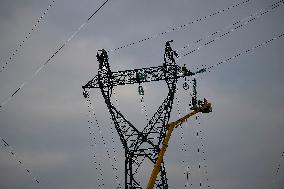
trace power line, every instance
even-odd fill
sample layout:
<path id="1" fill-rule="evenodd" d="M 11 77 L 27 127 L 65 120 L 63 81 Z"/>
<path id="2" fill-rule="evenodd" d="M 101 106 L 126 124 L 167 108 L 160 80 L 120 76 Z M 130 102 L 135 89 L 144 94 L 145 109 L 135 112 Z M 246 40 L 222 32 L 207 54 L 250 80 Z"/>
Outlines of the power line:
<path id="1" fill-rule="evenodd" d="M 247 17 L 232 24 L 228 27 L 229 31 L 227 31 L 224 33 L 209 41 L 202 45 L 201 45 L 187 53 L 186 53 L 179 57 L 181 58 L 187 56 L 202 49 L 202 48 L 207 46 L 228 35 L 233 32 L 243 28 L 250 23 L 251 23 L 262 16 L 267 14 L 274 10 L 276 8 L 277 8 L 284 3 L 284 0 L 281 0 L 274 4 L 273 4 L 271 9 L 262 9 L 262 10 L 255 13 L 254 14 Z M 218 33 L 220 33 L 225 29 L 222 29 L 204 37 L 194 42 L 196 44 L 203 40 L 212 36 Z M 191 45 L 189 44 L 184 47 L 179 50 L 182 50 Z M 238 25 L 236 23 L 242 23 Z M 227 28 L 226 26 L 225 28 Z"/>
<path id="2" fill-rule="evenodd" d="M 266 14 L 279 7 L 282 2 L 283 4 L 284 0 L 281 0 L 277 2 L 271 5 L 270 4 L 271 9 L 262 9 L 244 18 L 240 19 L 229 25 L 221 29 L 211 33 L 206 36 L 194 41 L 194 42 L 186 44 L 185 46 L 180 49 L 179 48 L 176 52 L 182 51 L 183 50 L 189 47 L 194 44 L 197 44 L 211 37 L 215 36 L 220 33 L 225 31 L 230 30 L 229 32 L 232 32 L 248 24 Z M 226 33 L 226 34 L 220 36 L 212 40 L 212 42 L 210 41 L 207 43 L 210 44 L 220 38 L 229 34 L 230 33 Z M 191 53 L 189 53 L 188 54 L 184 54 L 185 57 L 187 55 Z M 199 49 L 203 47 L 199 47 Z M 197 50 L 193 50 L 194 52 Z"/>
<path id="3" fill-rule="evenodd" d="M 192 25 L 192 24 L 200 22 L 212 17 L 228 11 L 231 9 L 232 9 L 249 2 L 253 0 L 246 0 L 239 3 L 233 5 L 224 9 L 221 9 L 210 14 L 209 15 L 198 18 L 190 22 L 180 25 L 176 27 L 171 28 L 163 32 L 158 33 L 153 35 L 149 35 L 149 36 L 144 38 L 140 40 L 129 43 L 128 43 L 117 48 L 112 49 L 107 52 L 115 52 L 115 51 L 123 49 L 140 43 L 153 39 L 164 36 L 166 34 L 186 28 Z"/>
<path id="4" fill-rule="evenodd" d="M 281 164 L 281 162 L 279 162 L 276 169 L 275 173 L 275 177 L 278 176 L 280 170 Z M 280 161 L 283 161 L 284 159 L 284 150 L 281 155 L 281 157 Z"/>
<path id="5" fill-rule="evenodd" d="M 36 21 L 35 23 L 30 30 L 26 35 L 23 40 L 19 42 L 19 43 L 15 49 L 10 51 L 9 56 L 3 63 L 1 61 L 1 65 L 2 64 L 0 68 L 0 72 L 4 71 L 6 67 L 9 64 L 13 62 L 13 61 L 19 53 L 20 51 L 23 47 L 27 40 L 31 38 L 32 33 L 38 28 L 40 23 L 47 14 L 47 13 L 53 5 L 55 2 L 55 0 L 51 1 L 47 9 L 45 9 L 43 13 L 41 15 Z"/>
<path id="6" fill-rule="evenodd" d="M 80 26 L 63 44 L 45 61 L 32 75 L 29 81 L 25 81 L 13 92 L 11 96 L 7 97 L 0 105 L 0 111 L 4 110 L 3 109 L 3 106 L 7 104 L 10 100 L 11 101 L 14 96 L 15 95 L 27 84 L 32 81 L 45 66 L 50 63 L 51 60 L 66 46 L 86 25 L 95 15 L 109 0 L 107 0 L 98 8 L 97 8 L 95 12 L 83 23 Z"/>
<path id="7" fill-rule="evenodd" d="M 284 37 L 284 33 L 283 33 L 261 43 L 250 48 L 245 50 L 241 50 L 241 52 L 234 55 L 230 57 L 223 60 L 221 60 L 217 63 L 207 67 L 203 68 L 204 71 L 199 73 L 211 72 L 212 69 L 216 68 L 221 65 L 227 63 L 228 63 L 236 58 L 237 58 L 244 55 L 254 51 L 255 50 L 259 48 L 269 44 L 274 41 L 275 41 Z M 197 75 L 196 77 L 198 77 Z"/>
<path id="8" fill-rule="evenodd" d="M 33 179 L 34 183 L 39 184 L 40 184 L 40 182 L 38 178 L 34 176 L 31 170 L 25 167 L 24 163 L 23 162 L 16 152 L 15 151 L 14 149 L 4 138 L 0 137 L 0 143 L 8 152 L 24 169 L 27 174 Z"/>

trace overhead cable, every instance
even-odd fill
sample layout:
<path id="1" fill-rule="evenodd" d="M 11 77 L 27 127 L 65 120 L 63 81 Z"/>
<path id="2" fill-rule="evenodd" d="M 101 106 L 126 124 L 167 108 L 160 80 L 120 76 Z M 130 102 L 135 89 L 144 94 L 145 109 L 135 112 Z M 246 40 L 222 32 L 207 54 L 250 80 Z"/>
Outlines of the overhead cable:
<path id="1" fill-rule="evenodd" d="M 164 36 L 166 34 L 186 28 L 192 25 L 192 24 L 200 22 L 212 17 L 228 11 L 232 9 L 240 6 L 253 0 L 245 0 L 241 2 L 230 6 L 224 9 L 221 9 L 210 14 L 196 19 L 190 22 L 180 25 L 176 27 L 173 27 L 163 32 L 158 33 L 150 36 L 146 37 L 143 39 L 133 42 L 129 43 L 113 49 L 112 49 L 107 52 L 112 52 L 126 48 L 143 42 L 160 37 Z"/>
<path id="2" fill-rule="evenodd" d="M 284 37 L 284 33 L 283 33 L 263 42 L 248 49 L 242 51 L 228 58 L 221 60 L 217 63 L 210 66 L 208 66 L 204 68 L 206 71 L 207 72 L 211 72 L 212 69 L 216 68 L 221 65 L 227 63 L 228 63 L 236 58 L 247 54 L 250 53 L 259 48 L 267 45 L 275 41 L 283 38 Z M 205 72 L 201 72 L 204 73 L 206 73 Z"/>
<path id="3" fill-rule="evenodd" d="M 183 47 L 175 51 L 178 52 L 178 53 L 183 50 L 195 44 L 197 44 L 207 39 L 223 32 L 226 31 L 230 30 L 229 33 L 227 33 L 223 35 L 220 36 L 222 37 L 217 37 L 217 38 L 213 40 L 208 42 L 208 44 L 212 43 L 212 42 L 217 40 L 227 35 L 231 32 L 232 32 L 248 24 L 266 14 L 277 8 L 282 4 L 284 3 L 284 0 L 281 0 L 271 5 L 271 9 L 262 9 L 244 18 L 240 19 L 229 25 L 221 29 L 211 33 L 206 36 L 187 44 Z M 185 57 L 187 55 L 186 53 Z M 201 48 L 200 46 L 199 48 Z"/>
<path id="4" fill-rule="evenodd" d="M 284 4 L 284 0 L 281 0 L 276 3 L 270 6 L 273 8 L 267 9 L 263 9 L 247 17 L 236 22 L 235 22 L 229 26 L 228 26 L 223 29 L 210 34 L 205 37 L 201 38 L 193 43 L 197 44 L 203 40 L 208 38 L 217 34 L 221 34 L 220 35 L 209 41 L 201 45 L 187 53 L 182 54 L 180 57 L 181 58 L 189 55 L 200 50 L 205 47 L 222 38 L 229 35 L 231 33 L 240 29 L 244 28 L 244 26 L 246 26 L 262 16 L 267 14 Z M 189 44 L 178 50 L 179 51 L 183 50 L 191 45 L 192 44 Z M 223 31 L 224 31 L 222 34 L 220 33 Z"/>
<path id="5" fill-rule="evenodd" d="M 50 63 L 53 58 L 66 46 L 86 25 L 95 15 L 109 0 L 106 0 L 93 14 L 83 23 L 80 26 L 63 44 L 45 61 L 32 75 L 29 81 L 25 81 L 13 92 L 11 96 L 7 97 L 0 105 L 0 113 L 3 109 L 3 106 L 7 104 L 21 89 L 23 89 L 24 86 L 34 79 L 43 68 Z"/>
<path id="6" fill-rule="evenodd" d="M 40 184 L 40 182 L 38 178 L 34 176 L 31 170 L 25 167 L 24 163 L 23 162 L 19 156 L 18 156 L 13 148 L 4 138 L 0 137 L 0 142 L 1 146 L 5 148 L 8 152 L 19 164 L 20 165 L 24 168 L 25 172 L 34 180 L 34 183 L 39 184 Z"/>
<path id="7" fill-rule="evenodd" d="M 8 64 L 12 63 L 16 57 L 19 53 L 22 48 L 28 39 L 30 39 L 32 34 L 39 26 L 44 17 L 48 14 L 47 13 L 53 5 L 55 2 L 55 0 L 52 0 L 49 5 L 47 9 L 45 9 L 43 13 L 41 15 L 36 21 L 34 25 L 33 25 L 31 29 L 26 35 L 23 40 L 21 40 L 18 44 L 18 45 L 15 49 L 10 51 L 9 56 L 6 60 L 6 61 L 1 62 L 0 72 L 4 71 Z"/>

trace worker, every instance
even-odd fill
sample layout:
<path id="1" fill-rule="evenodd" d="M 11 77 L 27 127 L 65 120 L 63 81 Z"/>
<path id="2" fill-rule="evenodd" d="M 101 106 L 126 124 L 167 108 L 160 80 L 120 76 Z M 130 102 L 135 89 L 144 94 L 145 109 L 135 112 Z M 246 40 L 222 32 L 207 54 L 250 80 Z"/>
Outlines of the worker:
<path id="1" fill-rule="evenodd" d="M 195 97 L 192 97 L 192 105 L 194 108 L 197 107 L 197 101 Z"/>
<path id="2" fill-rule="evenodd" d="M 186 67 L 186 64 L 184 64 L 182 68 L 182 71 L 185 76 L 188 71 Z"/>
<path id="3" fill-rule="evenodd" d="M 98 52 L 96 56 L 98 61 L 101 62 L 105 62 L 108 58 L 108 57 L 107 53 L 105 49 L 100 49 L 102 50 L 98 50 L 102 53 L 100 55 Z"/>
<path id="4" fill-rule="evenodd" d="M 164 60 L 166 63 L 166 59 L 169 59 L 171 63 L 175 63 L 175 61 L 174 56 L 178 58 L 179 57 L 176 51 L 173 51 L 173 50 L 170 45 L 170 42 L 173 42 L 173 40 L 169 40 L 171 41 L 167 41 L 165 47 L 165 51 Z"/>
<path id="5" fill-rule="evenodd" d="M 201 106 L 202 105 L 202 101 L 200 100 L 198 100 L 198 105 Z"/>

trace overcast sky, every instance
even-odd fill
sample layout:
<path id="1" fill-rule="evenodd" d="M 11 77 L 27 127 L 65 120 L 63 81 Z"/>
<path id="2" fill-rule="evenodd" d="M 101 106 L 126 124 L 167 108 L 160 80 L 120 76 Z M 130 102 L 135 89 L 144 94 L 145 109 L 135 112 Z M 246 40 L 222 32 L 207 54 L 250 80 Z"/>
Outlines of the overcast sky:
<path id="1" fill-rule="evenodd" d="M 13 148 L 17 155 L 15 159 L 1 143 L 0 158 L 0 189 L 20 189 L 24 188 L 37 189 L 86 189 L 97 188 L 103 181 L 106 189 L 117 187 L 116 174 L 124 187 L 124 152 L 117 134 L 111 132 L 110 116 L 99 90 L 93 89 L 90 94 L 101 130 L 96 125 L 93 136 L 89 135 L 88 110 L 80 87 L 97 75 L 98 63 L 95 56 L 97 51 L 102 48 L 109 50 L 166 31 L 170 28 L 187 23 L 236 4 L 242 0 L 115 0 L 110 0 L 74 39 L 31 81 L 32 75 L 104 1 L 80 0 L 56 0 L 31 35 L 27 35 L 52 1 L 44 0 L 0 0 L 0 63 L 1 67 L 25 37 L 29 36 L 19 52 L 0 74 L 0 101 L 4 101 L 25 81 L 30 81 L 3 108 L 0 114 L 0 134 Z M 284 161 L 281 155 L 284 150 L 284 99 L 283 58 L 284 43 L 282 38 L 251 52 L 198 77 L 198 98 L 206 97 L 213 105 L 213 113 L 200 115 L 199 120 L 191 120 L 180 128 L 174 131 L 165 159 L 170 188 L 185 188 L 186 183 L 192 184 L 189 188 L 198 188 L 201 181 L 204 188 L 208 186 L 218 189 L 237 189 L 241 188 L 258 189 L 280 189 L 284 187 Z M 168 40 L 174 40 L 173 49 L 179 49 L 188 44 L 192 45 L 178 53 L 182 55 L 213 39 L 209 38 L 197 44 L 191 43 L 216 31 L 227 32 L 226 27 L 263 9 L 270 9 L 275 0 L 252 0 L 247 3 L 179 30 L 109 54 L 109 62 L 113 71 L 162 65 L 163 61 L 164 44 Z M 284 33 L 284 3 L 281 6 L 178 61 L 179 65 L 186 64 L 188 68 L 194 70 L 203 65 L 209 66 Z M 140 129 L 146 125 L 146 119 L 141 109 L 140 98 L 137 91 L 137 85 L 115 87 L 119 108 L 124 115 Z M 166 83 L 161 81 L 144 84 L 146 109 L 149 116 L 153 114 L 166 96 L 167 92 Z M 189 107 L 190 93 L 182 88 L 184 78 L 178 82 L 177 98 L 174 102 L 171 120 L 177 119 L 179 110 L 184 115 Z M 145 164 L 145 171 L 139 177 L 144 187 L 150 174 L 150 167 Z M 114 173 L 111 166 L 114 154 L 118 161 L 113 164 L 118 167 L 118 172 Z M 34 176 L 40 180 L 38 185 L 24 169 L 29 168 Z M 104 180 L 97 180 L 99 172 L 95 167 L 101 167 Z M 111 154 L 110 160 L 107 154 L 101 136 L 106 140 L 107 147 Z M 275 172 L 279 163 L 283 164 L 276 177 Z M 189 166 L 190 177 L 187 182 L 185 173 Z M 203 154 L 196 151 L 202 145 Z M 94 162 L 93 153 L 100 164 Z M 18 162 L 18 158 L 23 162 L 23 167 Z M 195 137 L 198 130 L 201 135 Z"/>

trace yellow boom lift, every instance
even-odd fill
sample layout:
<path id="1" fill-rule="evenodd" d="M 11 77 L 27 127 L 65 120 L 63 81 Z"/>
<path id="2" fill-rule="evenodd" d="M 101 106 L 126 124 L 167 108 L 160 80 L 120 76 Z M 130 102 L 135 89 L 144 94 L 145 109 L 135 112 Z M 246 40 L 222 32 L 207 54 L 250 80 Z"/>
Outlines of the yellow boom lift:
<path id="1" fill-rule="evenodd" d="M 181 118 L 176 121 L 170 123 L 166 125 L 167 129 L 167 131 L 166 136 L 164 140 L 157 159 L 152 171 L 151 175 L 148 182 L 147 189 L 153 189 L 155 182 L 159 172 L 160 172 L 161 164 L 163 160 L 164 155 L 168 146 L 168 143 L 172 133 L 174 129 L 175 128 L 179 127 L 182 124 L 187 121 L 187 119 L 196 114 L 200 112 L 203 113 L 208 113 L 212 112 L 212 108 L 211 103 L 207 102 L 207 101 L 204 97 L 204 101 L 199 103 L 198 107 L 196 104 L 191 108 L 192 112 L 188 113 L 188 114 Z"/>

